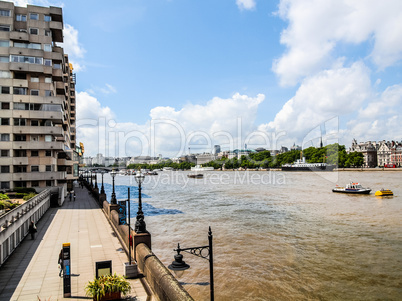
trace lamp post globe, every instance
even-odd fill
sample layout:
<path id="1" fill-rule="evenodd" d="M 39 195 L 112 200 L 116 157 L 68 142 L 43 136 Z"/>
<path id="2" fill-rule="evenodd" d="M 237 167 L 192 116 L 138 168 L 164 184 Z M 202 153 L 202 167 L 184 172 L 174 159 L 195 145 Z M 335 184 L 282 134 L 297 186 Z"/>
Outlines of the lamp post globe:
<path id="1" fill-rule="evenodd" d="M 145 177 L 141 172 L 141 170 L 136 174 L 135 179 L 138 184 L 138 194 L 139 202 L 135 226 L 135 231 L 137 234 L 140 233 L 148 233 L 146 229 L 146 225 L 144 219 L 144 215 L 142 209 L 141 189 L 141 185 Z"/>
<path id="2" fill-rule="evenodd" d="M 115 170 L 113 169 L 111 173 L 110 173 L 112 177 L 112 191 L 111 200 L 111 204 L 117 204 L 117 202 L 115 192 L 115 183 L 114 181 L 116 174 Z"/>

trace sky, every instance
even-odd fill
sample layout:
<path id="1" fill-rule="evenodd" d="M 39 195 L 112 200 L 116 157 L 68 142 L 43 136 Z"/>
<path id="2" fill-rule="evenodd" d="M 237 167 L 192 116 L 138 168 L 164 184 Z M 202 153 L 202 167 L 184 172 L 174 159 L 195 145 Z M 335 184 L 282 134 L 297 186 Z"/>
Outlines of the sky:
<path id="1" fill-rule="evenodd" d="M 339 143 L 349 147 L 353 138 L 359 142 L 389 140 L 402 141 L 402 1 L 398 0 L 202 0 L 126 0 L 106 1 L 102 0 L 30 1 L 13 1 L 17 6 L 34 5 L 63 7 L 64 47 L 73 65 L 77 78 L 77 140 L 85 145 L 85 156 L 94 156 L 100 152 L 105 156 L 151 156 L 176 157 L 190 153 L 210 152 L 214 145 L 220 145 L 222 150 L 263 147 L 270 150 L 299 145 L 303 147 L 319 146 L 321 138 L 324 144 Z"/>

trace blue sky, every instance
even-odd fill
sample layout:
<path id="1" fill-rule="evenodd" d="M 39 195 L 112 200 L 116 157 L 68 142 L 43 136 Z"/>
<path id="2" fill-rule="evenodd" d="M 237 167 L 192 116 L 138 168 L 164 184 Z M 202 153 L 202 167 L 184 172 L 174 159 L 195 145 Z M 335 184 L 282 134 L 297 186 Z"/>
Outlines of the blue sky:
<path id="1" fill-rule="evenodd" d="M 402 104 L 402 2 L 398 0 L 373 1 L 317 0 L 283 0 L 279 1 L 253 0 L 169 0 L 67 1 L 31 1 L 29 4 L 63 6 L 65 47 L 77 74 L 77 138 L 85 144 L 86 155 L 128 156 L 147 155 L 179 156 L 184 153 L 209 151 L 214 144 L 220 144 L 223 149 L 262 147 L 273 149 L 296 144 L 306 147 L 317 144 L 322 135 L 325 144 L 336 142 L 349 146 L 353 137 L 359 141 L 402 140 L 401 114 Z M 28 1 L 14 1 L 22 7 Z"/>

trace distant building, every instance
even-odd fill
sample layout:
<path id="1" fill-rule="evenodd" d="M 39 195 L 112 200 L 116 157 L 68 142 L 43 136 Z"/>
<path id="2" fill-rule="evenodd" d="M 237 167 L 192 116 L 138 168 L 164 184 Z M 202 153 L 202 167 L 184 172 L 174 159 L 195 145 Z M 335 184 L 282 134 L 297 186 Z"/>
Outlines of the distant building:
<path id="1" fill-rule="evenodd" d="M 96 157 L 92 158 L 92 165 L 100 165 L 104 166 L 105 164 L 105 156 L 104 158 L 102 154 L 97 154 Z"/>
<path id="2" fill-rule="evenodd" d="M 208 153 L 204 153 L 196 156 L 196 163 L 197 165 L 201 165 L 209 162 L 212 161 L 216 160 L 219 157 L 215 154 Z"/>
<path id="3" fill-rule="evenodd" d="M 378 151 L 379 146 L 380 145 L 375 142 L 370 142 L 372 141 L 357 143 L 356 139 L 352 139 L 352 144 L 348 151 L 348 153 L 353 152 L 360 152 L 363 154 L 364 162 L 364 166 L 367 167 L 374 167 L 378 166 L 377 149 Z"/>
<path id="4" fill-rule="evenodd" d="M 213 154 L 216 155 L 220 153 L 221 152 L 221 148 L 220 145 L 214 145 L 214 147 Z"/>

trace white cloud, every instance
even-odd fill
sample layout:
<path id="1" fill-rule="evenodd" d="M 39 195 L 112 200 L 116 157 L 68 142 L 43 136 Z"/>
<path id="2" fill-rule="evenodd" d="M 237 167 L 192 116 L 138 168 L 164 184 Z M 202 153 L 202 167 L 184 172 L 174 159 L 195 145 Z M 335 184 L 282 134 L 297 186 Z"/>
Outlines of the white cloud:
<path id="1" fill-rule="evenodd" d="M 236 3 L 239 9 L 242 10 L 251 10 L 255 8 L 256 7 L 256 3 L 255 0 L 236 0 Z"/>
<path id="2" fill-rule="evenodd" d="M 283 138 L 287 145 L 302 141 L 305 135 L 321 124 L 335 117 L 351 114 L 359 109 L 364 103 L 364 102 L 373 98 L 368 68 L 362 62 L 357 62 L 348 68 L 340 66 L 334 69 L 326 70 L 305 79 L 297 91 L 294 97 L 289 100 L 277 114 L 273 121 L 259 127 L 259 130 L 278 133 L 283 131 L 287 133 L 287 136 Z"/>
<path id="3" fill-rule="evenodd" d="M 92 153 L 89 155 L 94 155 L 99 152 L 109 156 L 117 155 L 122 156 L 153 155 L 161 153 L 165 156 L 178 156 L 187 153 L 189 146 L 193 152 L 211 151 L 214 144 L 218 143 L 231 149 L 241 147 L 247 135 L 256 129 L 254 125 L 259 104 L 265 99 L 264 95 L 251 96 L 236 94 L 227 99 L 215 97 L 204 105 L 189 104 L 178 110 L 171 107 L 156 107 L 150 111 L 150 120 L 145 124 L 141 125 L 130 122 L 126 123 L 115 122 L 115 116 L 109 107 L 102 107 L 97 99 L 84 91 L 77 94 L 77 136 L 79 141 L 83 142 Z"/>
<path id="4" fill-rule="evenodd" d="M 389 66 L 402 59 L 402 28 L 399 23 L 402 18 L 402 2 L 398 0 L 386 0 L 382 1 L 370 0 L 353 1 L 343 0 L 307 0 L 303 1 L 293 0 L 281 0 L 278 13 L 284 20 L 289 21 L 289 26 L 281 33 L 281 43 L 287 47 L 287 52 L 273 64 L 273 70 L 279 76 L 281 85 L 294 85 L 304 77 L 329 67 L 337 57 L 333 50 L 340 43 L 347 43 L 351 45 L 355 45 L 368 41 L 374 43 L 370 56 L 373 62 L 381 69 Z"/>
<path id="5" fill-rule="evenodd" d="M 64 42 L 62 47 L 64 48 L 64 52 L 68 54 L 70 58 L 70 56 L 75 59 L 78 58 L 83 58 L 86 51 L 85 50 L 80 44 L 78 40 L 78 30 L 77 30 L 72 26 L 68 24 L 64 24 L 64 28 L 63 32 L 64 36 Z"/>

